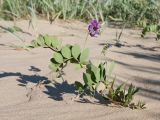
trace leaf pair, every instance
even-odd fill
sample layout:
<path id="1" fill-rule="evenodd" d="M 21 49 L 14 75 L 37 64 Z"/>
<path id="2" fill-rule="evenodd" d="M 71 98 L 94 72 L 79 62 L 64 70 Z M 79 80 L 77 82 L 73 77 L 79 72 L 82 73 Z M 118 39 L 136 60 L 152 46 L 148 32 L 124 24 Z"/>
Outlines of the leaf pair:
<path id="1" fill-rule="evenodd" d="M 72 55 L 75 60 L 79 61 L 80 64 L 82 64 L 86 63 L 89 57 L 89 49 L 88 48 L 83 50 L 82 53 L 80 47 L 80 46 L 76 44 L 76 46 L 75 44 L 72 48 Z"/>
<path id="2" fill-rule="evenodd" d="M 73 45 L 75 46 L 69 45 L 65 45 L 65 46 L 61 48 L 61 50 L 54 53 L 52 60 L 51 59 L 52 64 L 50 68 L 54 68 L 52 70 L 56 72 L 60 69 L 64 67 L 63 65 L 67 63 L 68 62 L 73 62 L 74 60 L 74 63 L 78 64 L 82 65 L 80 64 L 85 64 L 87 61 L 89 57 L 89 49 L 84 49 L 81 54 L 81 50 L 79 45 Z"/>
<path id="3" fill-rule="evenodd" d="M 46 35 L 44 36 L 40 35 L 37 39 L 33 41 L 31 46 L 29 46 L 34 48 L 39 47 L 48 47 L 58 50 L 61 48 L 61 42 L 62 41 L 58 40 L 59 39 L 53 36 Z"/>
<path id="4" fill-rule="evenodd" d="M 77 85 L 79 85 L 80 83 L 76 85 L 77 87 L 79 89 L 83 89 L 81 88 L 86 89 L 82 91 L 86 92 L 84 91 L 86 90 L 89 91 L 90 94 L 94 94 L 95 91 L 99 93 L 99 92 L 103 91 L 106 87 L 105 81 L 106 79 L 105 80 L 106 73 L 105 73 L 106 71 L 104 65 L 106 64 L 102 63 L 98 66 L 98 67 L 91 63 L 90 62 L 87 66 L 86 72 L 84 73 L 83 74 L 84 85 L 78 86 Z M 81 87 L 82 86 L 84 87 Z"/>

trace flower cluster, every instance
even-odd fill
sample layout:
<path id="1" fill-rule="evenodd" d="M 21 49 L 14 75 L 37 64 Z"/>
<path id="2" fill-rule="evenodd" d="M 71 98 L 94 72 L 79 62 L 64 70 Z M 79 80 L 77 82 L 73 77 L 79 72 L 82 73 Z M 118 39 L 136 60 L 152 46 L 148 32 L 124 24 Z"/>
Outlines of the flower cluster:
<path id="1" fill-rule="evenodd" d="M 92 20 L 88 27 L 88 30 L 91 37 L 96 37 L 100 34 L 100 30 L 101 26 L 99 22 L 96 20 Z"/>

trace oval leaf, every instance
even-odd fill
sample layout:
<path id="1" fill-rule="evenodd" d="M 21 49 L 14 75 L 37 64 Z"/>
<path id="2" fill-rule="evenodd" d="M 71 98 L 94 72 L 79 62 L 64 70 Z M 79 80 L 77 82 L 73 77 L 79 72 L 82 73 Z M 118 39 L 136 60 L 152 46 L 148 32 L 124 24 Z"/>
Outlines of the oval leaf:
<path id="1" fill-rule="evenodd" d="M 45 43 L 47 46 L 51 46 L 52 40 L 51 36 L 45 35 L 47 36 L 44 36 Z"/>
<path id="2" fill-rule="evenodd" d="M 80 56 L 80 63 L 82 63 L 82 64 L 86 62 L 89 57 L 89 49 L 88 48 L 84 50 L 83 51 Z"/>
<path id="3" fill-rule="evenodd" d="M 59 68 L 60 64 L 56 64 L 52 63 L 49 65 L 49 67 L 52 71 L 57 72 L 58 68 Z"/>
<path id="4" fill-rule="evenodd" d="M 72 54 L 73 58 L 77 60 L 77 59 L 80 54 L 81 50 L 79 45 L 74 45 L 72 48 Z"/>
<path id="5" fill-rule="evenodd" d="M 100 69 L 98 68 L 96 73 L 95 74 L 97 84 L 100 80 Z"/>
<path id="6" fill-rule="evenodd" d="M 41 47 L 45 46 L 45 45 L 44 41 L 43 36 L 39 36 L 36 41 L 38 46 L 43 46 Z"/>
<path id="7" fill-rule="evenodd" d="M 55 61 L 58 63 L 63 63 L 63 58 L 61 54 L 59 53 L 55 53 L 54 56 Z"/>
<path id="8" fill-rule="evenodd" d="M 71 52 L 69 48 L 69 47 L 66 46 L 62 48 L 61 52 L 64 58 L 70 59 L 71 57 Z"/>
<path id="9" fill-rule="evenodd" d="M 59 38 L 53 37 L 52 36 L 52 41 L 51 45 L 55 48 L 60 49 L 61 45 L 61 41 L 59 40 L 57 39 Z"/>
<path id="10" fill-rule="evenodd" d="M 90 87 L 92 87 L 93 82 L 91 78 L 91 75 L 87 73 L 85 73 L 84 72 L 83 77 L 85 84 L 86 84 Z"/>

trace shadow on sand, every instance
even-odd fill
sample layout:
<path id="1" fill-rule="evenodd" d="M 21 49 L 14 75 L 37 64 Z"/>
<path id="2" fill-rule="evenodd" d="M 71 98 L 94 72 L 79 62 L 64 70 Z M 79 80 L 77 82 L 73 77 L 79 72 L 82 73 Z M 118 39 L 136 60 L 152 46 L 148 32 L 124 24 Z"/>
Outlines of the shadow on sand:
<path id="1" fill-rule="evenodd" d="M 43 92 L 49 96 L 49 98 L 51 98 L 55 100 L 59 100 L 57 101 L 63 100 L 63 94 L 67 93 L 72 94 L 76 94 L 75 92 L 75 88 L 74 84 L 68 84 L 68 82 L 66 81 L 61 82 L 63 83 L 52 83 L 47 77 L 39 75 L 38 72 L 42 71 L 40 69 L 33 66 L 30 66 L 30 69 L 27 70 L 32 71 L 36 74 L 32 75 L 29 75 L 23 74 L 19 72 L 14 72 L 16 73 L 12 72 L 0 72 L 0 80 L 1 80 L 5 77 L 9 77 L 13 76 L 18 77 L 17 80 L 20 83 L 17 85 L 21 86 L 26 87 L 27 83 L 35 83 L 35 85 L 42 81 L 45 81 L 45 88 L 47 88 Z"/>
<path id="2" fill-rule="evenodd" d="M 38 75 L 38 72 L 42 71 L 38 68 L 34 66 L 30 66 L 30 69 L 27 70 L 32 71 L 36 74 L 32 75 L 26 75 L 19 72 L 0 72 L 0 80 L 1 80 L 5 77 L 9 77 L 13 76 L 18 77 L 17 80 L 20 83 L 17 85 L 24 87 L 26 87 L 27 83 L 35 83 L 35 85 L 42 81 L 45 81 L 45 90 L 42 92 L 48 95 L 49 96 L 47 97 L 57 101 L 62 101 L 63 99 L 63 95 L 66 94 L 74 94 L 76 98 L 76 88 L 74 84 L 69 84 L 66 79 L 61 83 L 56 82 L 54 81 L 50 81 L 47 77 Z M 110 102 L 106 102 L 103 98 L 97 95 L 95 97 L 95 101 L 93 102 L 88 101 L 87 99 L 83 99 L 75 100 L 76 102 L 83 103 L 88 103 L 101 105 L 102 104 L 106 105 L 110 104 Z"/>
<path id="3" fill-rule="evenodd" d="M 66 94 L 74 94 L 76 97 L 76 91 L 75 93 L 76 88 L 75 88 L 74 84 L 70 84 L 66 81 L 61 82 L 63 83 L 58 83 L 56 82 L 54 83 L 50 81 L 47 77 L 38 75 L 37 73 L 41 71 L 40 69 L 33 66 L 32 66 L 27 70 L 35 72 L 37 74 L 31 75 L 26 75 L 19 72 L 0 72 L 0 79 L 1 81 L 4 77 L 8 77 L 13 76 L 18 77 L 17 80 L 19 83 L 18 85 L 26 87 L 24 86 L 26 86 L 28 82 L 34 83 L 38 83 L 45 80 L 47 84 L 45 86 L 45 91 L 43 91 L 44 93 L 48 95 L 48 97 L 54 100 L 58 101 L 62 101 L 63 99 L 63 95 Z M 139 87 L 141 91 L 140 94 L 140 95 L 153 99 L 160 100 L 160 91 L 159 91 L 152 89 L 148 89 L 144 87 Z M 140 82 L 145 84 L 149 84 L 153 86 L 160 86 L 160 81 L 150 79 L 147 79 L 139 81 L 135 81 L 136 83 L 140 83 Z M 108 103 L 98 96 L 97 96 L 94 98 L 98 100 L 97 104 L 110 104 Z M 84 100 L 78 101 L 82 103 L 86 103 L 88 102 Z M 122 81 L 118 79 L 118 83 L 121 83 Z"/>

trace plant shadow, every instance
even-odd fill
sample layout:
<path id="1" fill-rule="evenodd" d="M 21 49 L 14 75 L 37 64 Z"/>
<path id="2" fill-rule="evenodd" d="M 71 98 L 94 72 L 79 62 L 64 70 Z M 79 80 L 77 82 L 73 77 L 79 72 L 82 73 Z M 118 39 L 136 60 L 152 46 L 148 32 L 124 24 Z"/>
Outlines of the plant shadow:
<path id="1" fill-rule="evenodd" d="M 75 88 L 74 84 L 70 84 L 66 81 L 64 81 L 61 83 L 54 82 L 53 84 L 53 81 L 48 79 L 46 76 L 42 76 L 38 74 L 38 72 L 42 71 L 38 68 L 34 66 L 30 66 L 30 68 L 28 70 L 33 72 L 34 73 L 33 75 L 29 75 L 23 74 L 19 72 L 0 72 L 0 80 L 3 80 L 3 78 L 8 77 L 19 77 L 17 78 L 16 78 L 18 82 L 18 85 L 24 87 L 26 87 L 28 83 L 34 83 L 36 85 L 42 81 L 44 81 L 45 90 L 42 92 L 48 95 L 48 99 L 49 98 L 59 101 L 63 100 L 63 95 L 66 94 L 76 94 L 75 92 L 76 88 Z"/>
<path id="2" fill-rule="evenodd" d="M 81 99 L 76 100 L 76 102 L 81 103 L 86 103 L 99 105 L 103 105 L 107 106 L 111 105 L 112 102 L 102 97 L 101 95 L 97 94 L 96 94 L 93 99 L 90 100 L 90 96 L 86 96 L 83 98 L 79 98 Z"/>
<path id="3" fill-rule="evenodd" d="M 134 45 L 130 45 L 126 42 L 122 41 L 124 42 L 120 43 L 122 45 L 118 46 L 117 45 L 116 40 L 112 40 L 114 41 L 115 41 L 115 42 L 111 44 L 113 46 L 121 48 L 121 47 L 132 48 L 138 48 L 142 50 L 151 51 L 151 52 L 154 51 L 158 51 L 160 48 L 160 46 L 157 46 L 147 47 L 143 45 L 139 44 Z M 105 46 L 108 44 L 106 43 L 99 43 L 99 46 Z"/>
<path id="4" fill-rule="evenodd" d="M 18 82 L 18 85 L 22 87 L 26 87 L 28 83 L 34 83 L 35 85 L 42 81 L 45 81 L 44 87 L 45 85 L 45 90 L 41 91 L 44 93 L 48 96 L 48 98 L 58 101 L 62 101 L 64 100 L 63 95 L 66 94 L 74 94 L 75 96 L 77 95 L 76 90 L 76 88 L 74 84 L 69 84 L 66 79 L 64 81 L 60 83 L 53 81 L 49 80 L 47 77 L 39 75 L 38 72 L 42 71 L 38 68 L 34 66 L 29 66 L 31 67 L 27 70 L 34 72 L 34 74 L 33 75 L 29 75 L 23 74 L 19 72 L 0 72 L 0 80 L 3 80 L 3 78 L 8 77 L 19 77 L 17 78 L 16 78 Z M 110 102 L 105 100 L 100 96 L 96 95 L 95 97 L 96 101 L 95 102 L 91 102 L 87 101 L 87 99 L 82 98 L 75 102 L 84 103 L 91 103 L 101 105 L 106 105 L 110 104 Z"/>
<path id="5" fill-rule="evenodd" d="M 63 99 L 63 95 L 66 94 L 76 94 L 75 90 L 77 89 L 75 88 L 74 84 L 68 84 L 68 82 L 66 81 L 61 82 L 63 83 L 54 83 L 53 86 L 47 85 L 45 86 L 46 90 L 44 91 L 43 92 L 49 96 L 49 98 L 53 99 L 57 101 L 62 101 Z"/>

